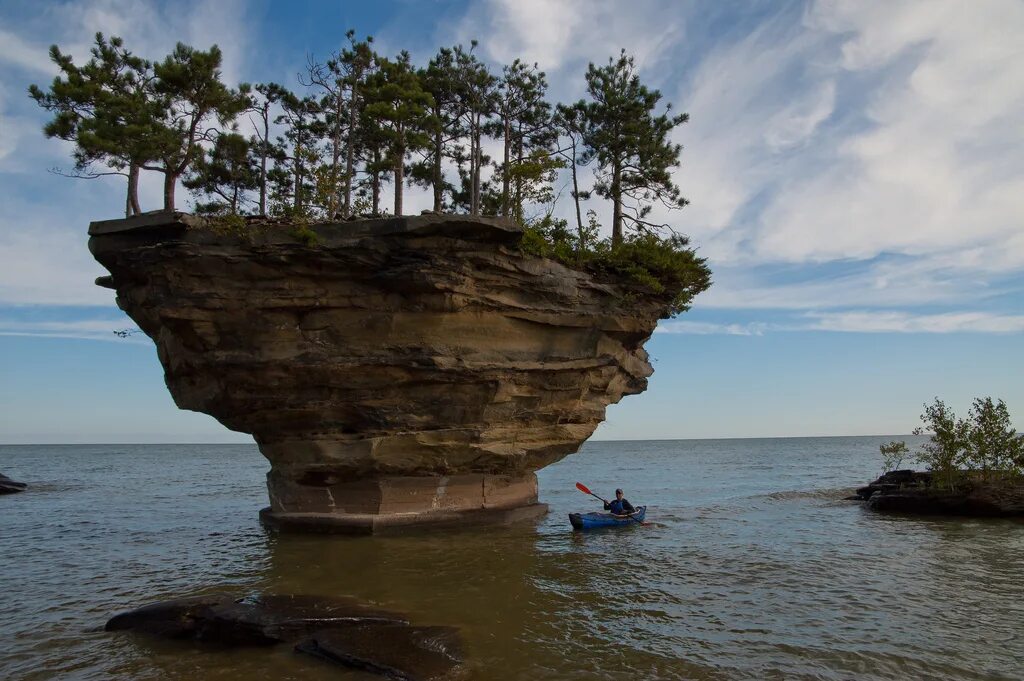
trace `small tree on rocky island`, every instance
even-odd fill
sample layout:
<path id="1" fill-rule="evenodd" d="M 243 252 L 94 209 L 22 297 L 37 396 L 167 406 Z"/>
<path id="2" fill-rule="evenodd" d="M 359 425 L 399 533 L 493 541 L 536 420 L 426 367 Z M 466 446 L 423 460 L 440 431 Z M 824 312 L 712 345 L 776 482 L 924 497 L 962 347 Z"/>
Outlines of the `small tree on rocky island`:
<path id="1" fill-rule="evenodd" d="M 1019 435 L 1011 425 L 1008 409 L 1003 401 L 987 397 L 974 400 L 968 419 L 961 419 L 941 400 L 936 398 L 933 404 L 926 404 L 921 419 L 925 426 L 913 430 L 914 435 L 929 435 L 928 439 L 916 453 L 916 459 L 932 473 L 934 486 L 945 489 L 956 489 L 960 483 L 981 480 L 1018 479 L 1024 475 L 1024 435 Z M 908 450 L 904 442 L 894 442 L 879 447 L 888 469 L 896 456 L 901 460 Z"/>
<path id="2" fill-rule="evenodd" d="M 592 100 L 581 104 L 585 113 L 584 141 L 587 147 L 583 160 L 596 159 L 598 170 L 597 180 L 594 189 L 598 195 L 611 200 L 613 205 L 612 237 L 614 246 L 622 243 L 624 222 L 638 231 L 656 230 L 664 226 L 647 221 L 655 201 L 672 210 L 688 204 L 673 181 L 670 170 L 679 165 L 681 146 L 670 141 L 669 136 L 673 129 L 688 120 L 688 114 L 671 115 L 671 104 L 661 116 L 653 114 L 661 96 L 659 91 L 649 89 L 641 83 L 632 58 L 623 50 L 618 59 L 610 58 L 607 65 L 600 67 L 590 64 L 586 74 L 587 90 Z"/>
<path id="3" fill-rule="evenodd" d="M 90 61 L 80 67 L 54 44 L 50 49 L 50 57 L 61 72 L 46 92 L 36 85 L 29 86 L 30 96 L 42 107 L 55 115 L 44 127 L 45 136 L 73 142 L 74 177 L 93 178 L 114 174 L 127 177 L 126 218 L 141 211 L 138 195 L 139 172 L 143 165 L 156 159 L 167 132 L 164 125 L 165 103 L 152 89 L 155 77 L 151 63 L 134 55 L 125 48 L 122 39 L 115 36 L 108 41 L 101 33 L 96 33 Z M 109 170 L 94 170 L 95 163 L 103 163 Z"/>

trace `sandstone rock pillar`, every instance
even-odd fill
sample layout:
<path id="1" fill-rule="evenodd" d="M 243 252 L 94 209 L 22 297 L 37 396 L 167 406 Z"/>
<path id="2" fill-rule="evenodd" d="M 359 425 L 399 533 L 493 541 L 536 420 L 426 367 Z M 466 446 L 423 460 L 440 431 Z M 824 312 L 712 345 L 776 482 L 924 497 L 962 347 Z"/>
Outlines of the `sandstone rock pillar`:
<path id="1" fill-rule="evenodd" d="M 522 228 L 505 218 L 431 215 L 315 225 L 316 242 L 298 238 L 290 224 L 253 221 L 241 232 L 180 213 L 155 213 L 91 224 L 90 251 L 111 273 L 96 283 L 116 290 L 118 304 L 155 343 L 168 388 L 178 407 L 208 413 L 233 430 L 251 433 L 271 465 L 268 481 L 270 504 L 262 518 L 277 527 L 361 532 L 473 522 L 505 522 L 542 513 L 534 471 L 577 450 L 604 418 L 606 406 L 645 389 L 652 370 L 643 347 L 670 301 L 619 275 L 574 269 L 518 249 Z"/>

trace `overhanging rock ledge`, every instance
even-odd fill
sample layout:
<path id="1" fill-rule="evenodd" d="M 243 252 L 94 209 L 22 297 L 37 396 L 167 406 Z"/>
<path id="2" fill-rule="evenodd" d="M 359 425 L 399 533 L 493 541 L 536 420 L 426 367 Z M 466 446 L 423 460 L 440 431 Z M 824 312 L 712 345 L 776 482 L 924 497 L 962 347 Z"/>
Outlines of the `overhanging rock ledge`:
<path id="1" fill-rule="evenodd" d="M 178 407 L 210 414 L 230 429 L 252 434 L 272 466 L 267 478 L 271 505 L 260 516 L 279 527 L 363 533 L 425 525 L 506 522 L 542 513 L 535 471 L 577 450 L 604 418 L 606 406 L 645 389 L 652 370 L 643 346 L 670 302 L 615 274 L 577 270 L 518 250 L 522 228 L 508 219 L 434 214 L 314 225 L 316 240 L 303 239 L 290 224 L 253 223 L 242 233 L 212 227 L 201 219 L 184 213 L 154 213 L 90 224 L 90 251 L 111 273 L 96 283 L 116 290 L 118 304 L 155 343 L 169 390 Z"/>

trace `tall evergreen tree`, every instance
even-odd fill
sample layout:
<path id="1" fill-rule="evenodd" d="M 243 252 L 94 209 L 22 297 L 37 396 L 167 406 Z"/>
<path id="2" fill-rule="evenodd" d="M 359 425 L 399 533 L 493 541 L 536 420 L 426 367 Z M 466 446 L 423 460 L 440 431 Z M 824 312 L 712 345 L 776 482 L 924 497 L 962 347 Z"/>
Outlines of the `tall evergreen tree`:
<path id="1" fill-rule="evenodd" d="M 268 164 L 273 155 L 274 143 L 270 137 L 271 111 L 277 100 L 272 84 L 258 84 L 254 86 L 243 84 L 240 88 L 241 94 L 247 98 L 245 111 L 250 114 L 249 119 L 255 133 L 249 140 L 250 147 L 259 160 L 259 174 L 257 187 L 259 192 L 258 207 L 258 214 L 264 216 L 268 215 Z M 252 115 L 257 116 L 257 120 L 253 120 Z"/>
<path id="2" fill-rule="evenodd" d="M 355 40 L 355 32 L 351 30 L 345 33 L 350 45 L 342 51 L 340 57 L 340 68 L 349 91 L 349 102 L 348 111 L 349 119 L 344 182 L 342 212 L 347 217 L 352 214 L 352 194 L 355 175 L 356 152 L 359 142 L 359 125 L 365 105 L 365 100 L 362 92 L 376 62 L 376 54 L 372 47 L 373 39 L 371 35 L 360 41 Z"/>
<path id="3" fill-rule="evenodd" d="M 166 100 L 166 134 L 158 156 L 158 164 L 143 167 L 164 173 L 164 210 L 171 211 L 175 209 L 175 188 L 179 179 L 202 152 L 202 143 L 212 141 L 218 131 L 207 125 L 211 117 L 224 127 L 244 110 L 249 100 L 245 96 L 227 87 L 221 80 L 220 66 L 223 56 L 216 44 L 206 51 L 197 50 L 179 42 L 172 53 L 161 62 L 154 65 L 154 90 Z"/>
<path id="4" fill-rule="evenodd" d="M 505 66 L 496 89 L 496 121 L 489 129 L 493 136 L 503 138 L 503 160 L 499 170 L 502 183 L 500 213 L 523 222 L 523 202 L 542 200 L 546 194 L 545 187 L 550 188 L 549 180 L 553 172 L 554 165 L 548 152 L 556 137 L 551 121 L 551 105 L 545 101 L 547 86 L 546 75 L 535 65 L 529 66 L 517 58 L 511 65 Z"/>
<path id="5" fill-rule="evenodd" d="M 432 187 L 433 197 L 433 210 L 440 213 L 445 207 L 445 192 L 454 189 L 444 178 L 443 165 L 446 159 L 456 160 L 460 150 L 456 142 L 466 134 L 463 124 L 464 105 L 459 95 L 459 73 L 457 69 L 455 48 L 441 48 L 438 53 L 419 74 L 422 85 L 433 97 L 431 112 L 435 120 L 431 143 L 426 152 L 424 161 L 412 166 L 413 176 L 418 183 Z"/>
<path id="6" fill-rule="evenodd" d="M 391 165 L 394 187 L 394 211 L 396 216 L 402 215 L 403 205 L 404 165 L 407 153 L 430 145 L 431 134 L 436 122 L 430 111 L 434 99 L 422 86 L 408 52 L 402 52 L 394 59 L 382 58 L 378 60 L 377 72 L 371 77 L 366 94 L 365 116 L 375 120 L 387 144 L 386 159 Z"/>
<path id="7" fill-rule="evenodd" d="M 493 115 L 496 106 L 495 95 L 496 79 L 474 53 L 478 43 L 474 39 L 468 52 L 460 45 L 453 49 L 455 68 L 455 91 L 458 97 L 466 134 L 469 140 L 467 186 L 466 188 L 470 215 L 479 215 L 481 211 L 482 169 L 485 163 L 485 159 L 482 148 L 482 142 L 489 118 Z"/>
<path id="8" fill-rule="evenodd" d="M 573 105 L 557 105 L 553 121 L 553 125 L 564 142 L 559 143 L 557 153 L 565 160 L 565 166 L 570 169 L 572 186 L 571 195 L 573 199 L 578 236 L 582 243 L 585 230 L 582 218 L 581 201 L 590 198 L 590 191 L 581 190 L 577 170 L 581 164 L 584 148 L 585 117 L 586 113 L 583 103 L 577 103 Z"/>
<path id="9" fill-rule="evenodd" d="M 646 220 L 652 209 L 652 202 L 657 201 L 669 208 L 681 208 L 687 203 L 672 179 L 671 170 L 679 165 L 681 146 L 670 141 L 668 137 L 674 128 L 688 120 L 688 114 L 671 115 L 671 105 L 666 105 L 666 112 L 656 116 L 654 111 L 661 98 L 660 91 L 647 89 L 641 82 L 632 57 L 623 50 L 618 59 L 611 58 L 606 66 L 598 67 L 591 63 L 586 74 L 587 90 L 592 100 L 583 104 L 586 124 L 583 138 L 586 145 L 584 160 L 596 159 L 598 170 L 597 180 L 594 189 L 597 194 L 613 202 L 613 245 L 622 244 L 624 223 L 639 231 L 662 227 Z"/>
<path id="10" fill-rule="evenodd" d="M 96 33 L 90 60 L 80 67 L 54 44 L 50 49 L 50 57 L 60 71 L 46 92 L 36 85 L 29 86 L 30 96 L 42 107 L 55 115 L 44 127 L 45 135 L 73 142 L 74 177 L 94 178 L 111 174 L 127 176 L 126 217 L 141 212 L 138 195 L 139 171 L 144 164 L 155 159 L 167 131 L 164 127 L 165 102 L 153 91 L 154 74 L 151 63 L 134 55 L 125 48 L 122 39 L 115 36 L 108 41 L 101 33 Z M 95 163 L 102 163 L 108 170 L 94 170 Z"/>
<path id="11" fill-rule="evenodd" d="M 281 113 L 275 119 L 275 123 L 285 126 L 284 135 L 277 138 L 275 166 L 268 176 L 273 188 L 274 201 L 273 213 L 306 217 L 310 214 L 316 192 L 314 170 L 319 158 L 317 143 L 324 131 L 323 121 L 319 118 L 320 109 L 318 101 L 311 97 L 300 97 L 278 84 L 271 84 L 267 90 L 280 107 Z"/>

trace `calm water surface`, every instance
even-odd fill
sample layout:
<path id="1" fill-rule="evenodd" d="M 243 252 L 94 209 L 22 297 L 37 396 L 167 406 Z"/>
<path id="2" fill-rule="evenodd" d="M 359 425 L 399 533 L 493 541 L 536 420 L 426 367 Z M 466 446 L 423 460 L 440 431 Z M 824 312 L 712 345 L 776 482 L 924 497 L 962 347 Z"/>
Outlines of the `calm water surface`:
<path id="1" fill-rule="evenodd" d="M 1012 679 L 1024 678 L 1024 525 L 1019 522 L 878 517 L 839 499 L 848 488 L 879 473 L 877 444 L 889 438 L 806 438 L 792 439 L 589 443 L 582 452 L 540 472 L 542 496 L 553 512 L 537 524 L 405 537 L 363 538 L 275 536 L 259 526 L 256 511 L 266 504 L 265 462 L 254 446 L 0 446 L 0 471 L 32 485 L 28 493 L 0 497 L 0 679 L 370 679 L 277 649 L 216 652 L 101 630 L 110 614 L 151 600 L 222 590 L 351 595 L 408 613 L 418 622 L 457 625 L 467 641 L 469 679 L 847 679 L 855 678 Z M 620 484 L 633 502 L 649 503 L 649 526 L 587 534 L 571 533 L 565 514 L 596 507 L 572 486 L 577 480 L 608 494 Z"/>

